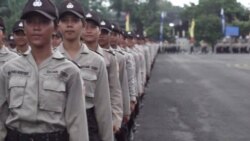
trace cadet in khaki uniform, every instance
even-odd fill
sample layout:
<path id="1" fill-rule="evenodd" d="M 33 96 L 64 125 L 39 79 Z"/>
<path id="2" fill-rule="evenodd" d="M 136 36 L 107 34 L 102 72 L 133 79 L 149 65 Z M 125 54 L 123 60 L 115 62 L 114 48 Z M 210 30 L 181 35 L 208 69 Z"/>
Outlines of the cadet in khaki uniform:
<path id="1" fill-rule="evenodd" d="M 143 86 L 142 82 L 143 84 L 142 80 L 141 65 L 142 65 L 140 59 L 140 54 L 136 51 L 134 41 L 134 35 L 135 37 L 134 33 L 131 32 L 127 32 L 127 36 L 130 38 L 127 38 L 128 45 L 129 49 L 133 55 L 134 56 L 136 72 L 136 79 L 137 85 L 135 86 L 137 86 L 136 90 L 137 88 L 137 92 L 138 98 L 142 93 L 142 84 Z"/>
<path id="2" fill-rule="evenodd" d="M 127 39 L 126 33 L 124 30 L 120 36 L 119 43 L 121 49 L 125 54 L 127 59 L 126 60 L 126 66 L 128 77 L 129 92 L 130 98 L 130 110 L 131 108 L 130 114 L 132 110 L 133 111 L 134 108 L 133 108 L 136 103 L 136 98 L 138 95 L 137 96 L 136 86 L 137 88 L 136 82 L 136 78 L 135 61 L 133 55 L 130 51 L 127 45 L 126 37 Z"/>
<path id="3" fill-rule="evenodd" d="M 122 100 L 126 100 L 130 99 L 128 97 L 124 97 L 122 94 L 119 76 L 119 68 L 117 59 L 114 51 L 110 50 L 110 32 L 111 34 L 110 26 L 111 26 L 109 22 L 105 20 L 101 20 L 100 23 L 101 32 L 100 34 L 99 41 L 100 47 L 98 47 L 96 51 L 100 54 L 102 54 L 104 57 L 105 58 L 108 71 L 109 78 L 109 82 L 111 93 L 111 97 L 113 94 L 113 97 L 117 97 L 115 101 L 114 101 L 119 109 L 115 109 L 113 110 L 114 114 L 113 116 L 116 116 L 114 123 L 116 132 L 120 129 L 122 121 L 123 115 L 123 114 L 128 113 L 123 109 L 127 107 L 125 107 Z"/>
<path id="4" fill-rule="evenodd" d="M 24 25 L 23 21 L 20 20 L 16 22 L 13 27 L 13 30 L 12 30 L 15 43 L 16 47 L 15 49 L 16 53 L 20 54 L 20 55 L 24 53 L 27 53 L 31 51 L 31 48 L 29 47 L 27 37 L 25 36 L 24 29 Z"/>
<path id="5" fill-rule="evenodd" d="M 140 98 L 143 94 L 144 96 L 144 88 L 146 81 L 146 65 L 144 52 L 142 43 L 140 39 L 141 37 L 141 35 L 137 34 L 136 33 L 136 37 L 135 39 L 136 43 L 134 49 L 139 55 L 140 57 L 140 63 L 141 79 L 141 87 Z"/>
<path id="6" fill-rule="evenodd" d="M 132 104 L 135 105 L 132 107 L 131 105 L 131 114 L 130 119 L 128 123 L 129 137 L 131 141 L 134 137 L 133 129 L 135 126 L 135 119 L 137 114 L 136 110 L 136 106 L 138 109 L 138 104 L 139 100 L 138 102 L 139 92 L 139 85 L 141 80 L 138 78 L 142 78 L 139 76 L 141 76 L 139 72 L 139 66 L 140 64 L 137 53 L 133 50 L 134 45 L 133 43 L 133 39 L 134 37 L 132 32 L 126 32 L 125 34 L 126 38 L 126 42 L 127 46 L 126 51 L 130 53 L 134 59 L 135 66 L 135 70 L 134 72 L 136 75 L 135 80 L 136 78 L 136 85 L 135 83 L 136 92 L 136 96 L 137 100 L 136 103 Z"/>
<path id="7" fill-rule="evenodd" d="M 126 54 L 122 51 L 118 45 L 119 38 L 120 34 L 120 30 L 118 25 L 113 23 L 111 25 L 111 31 L 112 29 L 110 40 L 110 44 L 112 48 L 109 48 L 115 52 L 118 60 L 119 66 L 119 73 L 120 81 L 122 89 L 123 100 L 124 112 L 124 117 L 128 118 L 128 117 L 130 114 L 130 96 L 129 91 L 128 78 L 127 65 L 127 61 Z"/>
<path id="8" fill-rule="evenodd" d="M 118 80 L 118 76 L 117 71 L 118 71 L 116 63 L 114 59 L 113 60 L 113 61 L 112 66 L 108 64 L 107 59 L 108 59 L 106 55 L 110 55 L 110 53 L 106 54 L 107 52 L 102 49 L 98 44 L 98 40 L 100 35 L 100 19 L 98 15 L 93 11 L 91 11 L 85 14 L 86 20 L 86 25 L 83 32 L 83 39 L 86 44 L 88 48 L 102 56 L 106 61 L 108 73 L 109 81 L 110 92 L 111 104 L 112 111 L 113 125 L 113 130 L 115 134 L 119 129 L 121 125 L 123 111 L 122 110 L 122 101 L 121 88 Z M 114 63 L 115 66 L 113 66 Z"/>
<path id="9" fill-rule="evenodd" d="M 80 72 L 76 65 L 64 58 L 63 55 L 58 52 L 52 52 L 51 41 L 51 36 L 55 29 L 54 21 L 57 17 L 56 6 L 49 0 L 29 0 L 24 9 L 21 18 L 24 19 L 24 30 L 32 50 L 31 52 L 25 53 L 21 56 L 6 63 L 2 68 L 0 75 L 0 140 L 3 141 L 56 141 L 88 141 L 87 120 L 86 115 L 84 98 L 83 96 L 85 92 L 82 81 L 80 76 Z"/>
<path id="10" fill-rule="evenodd" d="M 107 72 L 105 63 L 103 58 L 94 52 L 88 49 L 88 48 L 80 39 L 84 26 L 89 26 L 85 23 L 83 10 L 78 1 L 70 1 L 66 0 L 60 5 L 59 12 L 59 30 L 62 34 L 63 38 L 63 42 L 58 48 L 59 51 L 69 59 L 76 63 L 79 67 L 81 71 L 81 76 L 84 81 L 86 88 L 86 106 L 87 110 L 88 122 L 89 135 L 90 141 L 113 141 L 112 118 L 110 99 L 110 93 L 109 89 Z"/>
<path id="11" fill-rule="evenodd" d="M 144 36 L 142 34 L 138 34 L 137 36 L 138 42 L 141 48 L 140 48 L 142 53 L 143 53 L 145 61 L 144 70 L 144 82 L 146 86 L 147 81 L 149 78 L 149 69 L 148 69 L 150 65 L 149 64 L 150 60 L 149 59 L 149 52 L 148 47 L 145 43 Z"/>
<path id="12" fill-rule="evenodd" d="M 125 54 L 126 62 L 126 69 L 128 76 L 128 82 L 129 90 L 130 102 L 129 113 L 128 115 L 124 115 L 123 126 L 123 128 L 127 130 L 121 130 L 124 131 L 118 137 L 118 141 L 121 141 L 128 140 L 129 136 L 129 126 L 130 128 L 129 122 L 131 119 L 133 112 L 134 111 L 137 100 L 136 99 L 137 95 L 136 88 L 137 87 L 136 83 L 136 79 L 135 72 L 136 74 L 135 65 L 135 61 L 132 54 L 126 49 L 128 49 L 127 47 L 125 31 L 122 31 L 121 29 L 120 35 L 118 38 L 119 50 L 120 50 Z"/>
<path id="13" fill-rule="evenodd" d="M 13 52 L 12 52 L 6 47 L 5 47 L 4 43 L 3 39 L 4 40 L 5 27 L 4 22 L 0 16 L 0 69 L 2 65 L 6 62 L 18 56 L 18 55 Z"/>

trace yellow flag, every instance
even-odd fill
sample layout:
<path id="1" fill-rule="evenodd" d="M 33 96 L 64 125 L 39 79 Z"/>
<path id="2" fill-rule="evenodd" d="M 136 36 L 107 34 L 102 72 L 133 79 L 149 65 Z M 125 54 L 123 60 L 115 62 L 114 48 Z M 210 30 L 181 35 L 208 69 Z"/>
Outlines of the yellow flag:
<path id="1" fill-rule="evenodd" d="M 130 31 L 130 16 L 128 12 L 126 15 L 125 25 L 125 29 L 126 31 Z"/>
<path id="2" fill-rule="evenodd" d="M 189 29 L 189 33 L 192 40 L 195 36 L 195 32 L 194 34 L 195 30 L 195 21 L 196 20 L 192 19 L 190 28 Z"/>

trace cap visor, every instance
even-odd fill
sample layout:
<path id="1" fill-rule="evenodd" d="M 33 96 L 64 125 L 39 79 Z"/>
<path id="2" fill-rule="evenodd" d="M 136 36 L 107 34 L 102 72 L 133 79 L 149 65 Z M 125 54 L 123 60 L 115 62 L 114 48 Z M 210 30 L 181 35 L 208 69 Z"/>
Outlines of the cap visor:
<path id="1" fill-rule="evenodd" d="M 24 31 L 24 29 L 22 28 L 17 28 L 13 30 L 13 32 L 22 31 Z"/>
<path id="2" fill-rule="evenodd" d="M 43 11 L 39 10 L 33 10 L 35 11 L 30 11 L 21 16 L 21 19 L 26 19 L 28 16 L 29 15 L 33 13 L 37 13 L 42 15 L 51 20 L 55 20 L 56 18 Z"/>
<path id="3" fill-rule="evenodd" d="M 93 22 L 96 26 L 100 26 L 99 22 L 98 22 L 92 18 L 87 18 L 85 19 L 88 23 L 88 21 Z"/>
<path id="4" fill-rule="evenodd" d="M 105 27 L 100 27 L 100 30 L 105 30 L 109 32 L 111 32 L 111 30 L 109 28 Z"/>
<path id="5" fill-rule="evenodd" d="M 59 18 L 63 17 L 64 15 L 68 13 L 72 13 L 73 14 L 81 19 L 85 17 L 84 16 L 77 12 L 72 10 L 68 10 L 64 12 L 59 15 Z"/>

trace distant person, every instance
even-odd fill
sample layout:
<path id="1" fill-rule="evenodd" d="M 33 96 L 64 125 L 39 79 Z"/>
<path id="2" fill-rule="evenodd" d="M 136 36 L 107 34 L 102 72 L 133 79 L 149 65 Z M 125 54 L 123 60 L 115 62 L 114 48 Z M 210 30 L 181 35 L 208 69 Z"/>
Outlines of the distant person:
<path id="1" fill-rule="evenodd" d="M 0 16 L 0 69 L 2 65 L 8 61 L 18 56 L 17 54 L 9 50 L 4 43 L 5 33 L 5 25 L 3 20 Z M 1 134 L 0 132 L 0 136 L 1 138 Z M 1 127 L 0 130 L 1 132 Z M 0 110 L 1 112 L 1 108 Z"/>
<path id="2" fill-rule="evenodd" d="M 32 49 L 29 46 L 27 38 L 24 32 L 24 25 L 23 21 L 19 20 L 20 21 L 17 21 L 14 25 L 12 32 L 13 32 L 13 36 L 16 47 L 15 47 L 14 51 L 19 54 L 23 54 L 28 52 Z"/>
<path id="3" fill-rule="evenodd" d="M 53 33 L 52 38 L 52 45 L 53 49 L 56 49 L 62 42 L 62 36 L 60 32 L 58 31 L 57 31 Z"/>

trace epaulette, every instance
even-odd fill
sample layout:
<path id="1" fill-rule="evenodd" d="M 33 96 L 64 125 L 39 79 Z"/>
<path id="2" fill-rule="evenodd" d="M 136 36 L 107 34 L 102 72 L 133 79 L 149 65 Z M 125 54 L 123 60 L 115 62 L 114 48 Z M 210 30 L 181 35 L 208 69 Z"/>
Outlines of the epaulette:
<path id="1" fill-rule="evenodd" d="M 94 52 L 103 57 L 104 57 L 102 54 L 96 51 L 94 51 Z"/>
<path id="2" fill-rule="evenodd" d="M 124 52 L 120 51 L 116 51 L 123 55 L 125 55 Z"/>
<path id="3" fill-rule="evenodd" d="M 107 52 L 113 55 L 114 56 L 115 56 L 115 52 L 111 50 L 104 50 Z"/>
<path id="4" fill-rule="evenodd" d="M 66 58 L 64 58 L 71 62 L 79 68 L 81 68 L 79 64 L 76 62 Z"/>

